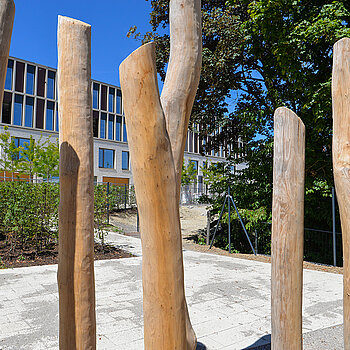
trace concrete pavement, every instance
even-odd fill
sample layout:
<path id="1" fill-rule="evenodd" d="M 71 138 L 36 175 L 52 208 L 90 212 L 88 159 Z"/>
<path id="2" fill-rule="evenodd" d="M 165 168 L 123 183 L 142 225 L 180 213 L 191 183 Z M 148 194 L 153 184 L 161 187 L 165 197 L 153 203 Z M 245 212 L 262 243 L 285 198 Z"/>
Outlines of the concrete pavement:
<path id="1" fill-rule="evenodd" d="M 261 349 L 267 349 L 270 338 L 270 264 L 190 251 L 184 251 L 186 293 L 191 320 L 199 341 L 209 350 L 222 349 L 243 349 L 252 345 Z M 0 350 L 21 350 L 58 349 L 58 298 L 56 278 L 57 265 L 0 270 Z M 97 349 L 143 350 L 142 294 L 141 273 L 141 257 L 123 259 L 99 261 L 95 263 L 97 313 Z M 331 327 L 342 323 L 342 275 L 308 270 L 304 270 L 303 332 L 322 332 L 326 327 L 333 335 Z M 127 250 L 140 253 L 140 239 L 111 234 L 108 239 Z M 311 339 L 306 337 L 304 349 L 315 349 L 312 335 L 317 333 L 309 333 Z M 323 349 L 321 340 L 317 344 L 317 349 Z M 338 345 L 334 349 L 342 349 Z M 339 331 L 339 326 L 334 329 Z"/>

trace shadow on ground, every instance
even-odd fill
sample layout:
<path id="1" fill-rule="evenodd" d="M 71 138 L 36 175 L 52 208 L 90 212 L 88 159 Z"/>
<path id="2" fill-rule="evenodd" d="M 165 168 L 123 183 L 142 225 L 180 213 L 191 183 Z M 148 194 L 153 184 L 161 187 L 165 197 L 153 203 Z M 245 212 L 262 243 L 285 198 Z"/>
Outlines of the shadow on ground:
<path id="1" fill-rule="evenodd" d="M 271 335 L 269 334 L 262 337 L 255 342 L 249 346 L 243 349 L 244 350 L 270 350 L 271 348 Z"/>
<path id="2" fill-rule="evenodd" d="M 203 344 L 199 342 L 197 342 L 197 345 L 196 350 L 207 350 L 207 347 Z"/>

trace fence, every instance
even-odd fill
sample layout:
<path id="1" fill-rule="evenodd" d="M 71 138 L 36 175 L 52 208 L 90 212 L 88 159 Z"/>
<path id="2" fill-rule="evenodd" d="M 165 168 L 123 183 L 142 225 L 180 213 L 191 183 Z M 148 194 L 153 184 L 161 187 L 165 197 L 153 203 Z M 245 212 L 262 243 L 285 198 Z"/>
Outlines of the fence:
<path id="1" fill-rule="evenodd" d="M 182 204 L 190 204 L 203 203 L 207 203 L 208 193 L 207 189 L 207 185 L 206 185 L 202 183 L 193 183 L 195 184 L 185 185 L 181 185 L 180 202 Z"/>
<path id="2" fill-rule="evenodd" d="M 341 232 L 335 232 L 335 236 L 333 231 L 309 228 L 304 228 L 304 260 L 311 262 L 339 266 L 343 266 L 342 237 Z M 271 224 L 266 222 L 266 229 L 256 230 L 253 238 L 255 243 L 255 247 L 258 253 L 269 255 L 271 254 Z"/>

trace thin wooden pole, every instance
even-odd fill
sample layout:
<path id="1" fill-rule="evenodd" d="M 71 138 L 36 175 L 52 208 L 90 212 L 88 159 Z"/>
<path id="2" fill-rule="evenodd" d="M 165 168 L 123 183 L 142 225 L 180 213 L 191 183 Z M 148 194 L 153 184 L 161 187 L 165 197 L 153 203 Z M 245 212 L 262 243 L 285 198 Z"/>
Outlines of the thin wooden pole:
<path id="1" fill-rule="evenodd" d="M 274 149 L 273 182 L 272 234 L 272 264 L 271 287 L 272 350 L 302 350 L 302 291 L 304 220 L 304 181 L 305 159 L 305 126 L 295 113 L 283 107 L 276 110 L 274 118 Z"/>
<path id="2" fill-rule="evenodd" d="M 334 178 L 341 221 L 343 248 L 343 292 L 344 342 L 344 350 L 350 350 L 350 248 L 350 194 L 349 190 L 350 162 L 350 102 L 349 98 L 350 94 L 350 38 L 345 38 L 340 40 L 334 45 L 333 56 L 332 90 L 333 110 L 333 164 Z"/>
<path id="3" fill-rule="evenodd" d="M 15 12 L 15 5 L 13 0 L 2 0 L 0 3 L 0 53 L 1 51 L 0 60 L 0 106 L 2 106 L 4 88 L 6 76 L 10 45 L 13 27 Z"/>
<path id="4" fill-rule="evenodd" d="M 60 162 L 59 251 L 58 275 L 59 297 L 59 342 L 60 350 L 83 350 L 96 348 L 95 291 L 94 282 L 94 227 L 93 212 L 93 150 L 91 88 L 91 25 L 70 18 L 59 16 L 58 23 L 58 95 L 60 130 L 59 134 Z"/>

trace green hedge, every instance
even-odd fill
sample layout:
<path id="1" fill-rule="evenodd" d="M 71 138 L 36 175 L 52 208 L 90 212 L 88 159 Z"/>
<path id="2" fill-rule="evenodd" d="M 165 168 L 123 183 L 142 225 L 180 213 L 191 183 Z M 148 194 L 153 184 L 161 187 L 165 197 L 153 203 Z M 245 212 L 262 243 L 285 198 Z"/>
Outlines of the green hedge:
<path id="1" fill-rule="evenodd" d="M 57 242 L 58 234 L 59 183 L 32 183 L 17 181 L 12 182 L 0 182 L 0 240 L 5 240 L 10 247 L 10 251 L 14 251 L 17 248 L 26 248 L 31 247 L 38 251 L 49 248 L 52 244 Z M 94 214 L 95 228 L 99 237 L 103 240 L 107 223 L 108 205 L 109 203 L 109 210 L 124 208 L 126 198 L 128 208 L 136 204 L 134 192 L 133 188 L 121 186 L 110 185 L 108 194 L 106 183 L 95 185 L 94 194 L 95 198 L 94 205 Z"/>

